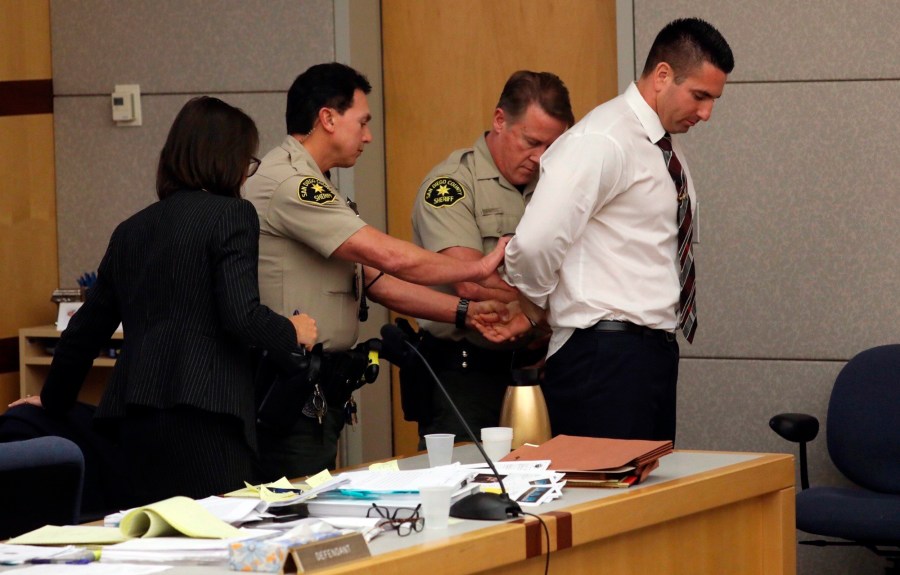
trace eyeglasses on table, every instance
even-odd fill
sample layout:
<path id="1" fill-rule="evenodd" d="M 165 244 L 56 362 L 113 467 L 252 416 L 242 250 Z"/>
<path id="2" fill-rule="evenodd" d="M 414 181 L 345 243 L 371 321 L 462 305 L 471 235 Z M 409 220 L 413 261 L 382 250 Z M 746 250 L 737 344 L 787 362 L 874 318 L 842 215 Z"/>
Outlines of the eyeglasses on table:
<path id="1" fill-rule="evenodd" d="M 372 502 L 372 506 L 367 512 L 367 517 L 381 517 L 378 527 L 396 529 L 398 536 L 406 536 L 413 532 L 418 532 L 422 530 L 424 526 L 424 518 L 420 514 L 421 503 L 414 508 L 395 508 L 392 514 L 389 509 Z"/>

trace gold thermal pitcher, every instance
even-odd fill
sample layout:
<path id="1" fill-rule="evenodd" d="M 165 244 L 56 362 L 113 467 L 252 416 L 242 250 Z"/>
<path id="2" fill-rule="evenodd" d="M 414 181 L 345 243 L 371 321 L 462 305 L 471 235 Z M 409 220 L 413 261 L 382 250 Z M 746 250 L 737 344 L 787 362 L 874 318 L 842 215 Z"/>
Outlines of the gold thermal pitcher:
<path id="1" fill-rule="evenodd" d="M 539 445 L 552 438 L 547 406 L 539 384 L 539 373 L 537 369 L 531 368 L 514 369 L 512 374 L 514 383 L 507 388 L 501 410 L 500 426 L 513 428 L 512 450 L 526 443 Z"/>

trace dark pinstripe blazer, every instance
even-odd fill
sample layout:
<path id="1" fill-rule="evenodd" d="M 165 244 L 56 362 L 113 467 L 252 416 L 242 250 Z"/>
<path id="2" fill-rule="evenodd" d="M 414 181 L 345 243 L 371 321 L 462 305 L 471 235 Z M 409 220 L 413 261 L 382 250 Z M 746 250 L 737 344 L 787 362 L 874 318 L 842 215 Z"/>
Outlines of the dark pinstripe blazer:
<path id="1" fill-rule="evenodd" d="M 162 408 L 184 405 L 241 418 L 249 445 L 255 447 L 255 406 L 252 382 L 251 344 L 284 355 L 296 348 L 296 333 L 290 321 L 259 303 L 257 276 L 259 222 L 254 207 L 246 200 L 216 196 L 203 191 L 180 191 L 140 211 L 116 227 L 99 268 L 97 280 L 60 339 L 41 396 L 45 409 L 60 412 L 72 406 L 93 360 L 121 321 L 124 326 L 124 345 L 97 411 L 97 418 L 122 418 L 128 405 Z"/>

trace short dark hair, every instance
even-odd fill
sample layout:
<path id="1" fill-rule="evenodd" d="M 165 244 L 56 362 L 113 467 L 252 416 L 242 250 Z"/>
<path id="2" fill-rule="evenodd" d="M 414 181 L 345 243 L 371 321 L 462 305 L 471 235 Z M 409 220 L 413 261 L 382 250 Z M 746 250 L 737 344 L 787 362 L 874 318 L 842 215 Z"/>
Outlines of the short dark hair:
<path id="1" fill-rule="evenodd" d="M 335 62 L 313 65 L 296 78 L 288 91 L 286 113 L 287 134 L 308 134 L 312 129 L 320 109 L 327 107 L 336 109 L 342 115 L 353 103 L 354 94 L 357 89 L 366 94 L 370 94 L 371 86 L 366 77 L 347 65 Z"/>
<path id="2" fill-rule="evenodd" d="M 726 74 L 730 74 L 734 66 L 734 58 L 730 47 L 720 32 L 708 22 L 698 18 L 686 18 L 675 20 L 666 25 L 658 34 L 649 53 L 641 76 L 648 76 L 660 62 L 667 62 L 674 70 L 676 83 L 682 82 L 693 70 L 704 62 L 708 62 Z"/>
<path id="3" fill-rule="evenodd" d="M 156 184 L 158 198 L 163 199 L 182 189 L 202 189 L 217 195 L 239 197 L 251 157 L 257 151 L 259 140 L 257 128 L 253 120 L 241 110 L 213 97 L 201 96 L 189 100 L 177 115 L 171 127 L 165 144 L 160 154 Z"/>
<path id="4" fill-rule="evenodd" d="M 574 118 L 569 97 L 569 93 L 564 83 L 557 75 L 547 72 L 536 72 L 525 70 L 519 70 L 510 76 L 504 87 L 496 107 L 501 109 L 513 121 L 518 120 L 525 112 L 530 104 L 535 103 L 550 116 L 565 123 L 568 128 L 574 124 Z"/>

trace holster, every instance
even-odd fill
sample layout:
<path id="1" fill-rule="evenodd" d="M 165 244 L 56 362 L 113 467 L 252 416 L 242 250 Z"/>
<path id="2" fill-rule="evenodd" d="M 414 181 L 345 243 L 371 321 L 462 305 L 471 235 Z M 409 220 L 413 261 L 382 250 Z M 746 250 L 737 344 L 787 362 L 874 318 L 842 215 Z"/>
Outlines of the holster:
<path id="1" fill-rule="evenodd" d="M 402 363 L 395 363 L 399 370 L 399 382 L 404 420 L 426 423 L 432 419 L 432 409 L 431 405 L 434 381 L 421 359 L 416 354 L 409 354 Z M 417 333 L 406 319 L 400 318 L 396 320 L 397 326 L 401 328 L 408 338 L 410 343 L 422 353 L 424 348 L 423 344 L 426 333 L 423 329 Z"/>
<path id="2" fill-rule="evenodd" d="M 322 369 L 319 380 L 320 386 L 329 405 L 334 406 L 341 406 L 348 400 L 353 392 L 367 383 L 365 375 L 368 364 L 368 349 L 365 342 L 348 351 L 334 352 L 327 352 L 323 358 Z"/>
<path id="3" fill-rule="evenodd" d="M 280 433 L 286 433 L 293 427 L 300 415 L 304 403 L 312 392 L 315 384 L 319 378 L 322 366 L 322 351 L 319 343 L 310 354 L 301 349 L 293 352 L 287 362 L 283 360 L 277 363 L 262 353 L 255 375 L 255 389 L 257 401 L 257 424 Z"/>
<path id="4" fill-rule="evenodd" d="M 305 354 L 299 351 L 292 354 L 292 363 L 286 371 L 283 361 L 277 363 L 266 356 L 262 358 L 256 372 L 256 395 L 258 404 L 257 417 L 258 424 L 278 433 L 288 433 L 302 415 L 302 409 L 313 392 L 314 386 L 318 384 L 330 408 L 343 406 L 354 391 L 367 383 L 374 382 L 378 372 L 378 358 L 377 353 L 381 346 L 380 340 L 374 339 L 361 343 L 351 350 L 336 352 L 323 352 L 321 344 L 316 345 L 311 353 Z"/>

